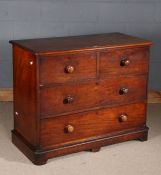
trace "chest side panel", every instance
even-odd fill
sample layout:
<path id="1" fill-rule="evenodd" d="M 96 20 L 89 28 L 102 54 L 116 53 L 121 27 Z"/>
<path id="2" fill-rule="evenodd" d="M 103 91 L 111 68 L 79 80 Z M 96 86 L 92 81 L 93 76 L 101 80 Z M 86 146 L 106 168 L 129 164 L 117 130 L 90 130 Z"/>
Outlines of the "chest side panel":
<path id="1" fill-rule="evenodd" d="M 36 145 L 37 125 L 37 106 L 36 101 L 37 97 L 36 93 L 37 89 L 36 81 L 36 60 L 33 54 L 20 48 L 16 46 L 13 46 L 13 65 L 14 91 L 14 129 L 24 137 L 30 144 L 35 145 Z"/>

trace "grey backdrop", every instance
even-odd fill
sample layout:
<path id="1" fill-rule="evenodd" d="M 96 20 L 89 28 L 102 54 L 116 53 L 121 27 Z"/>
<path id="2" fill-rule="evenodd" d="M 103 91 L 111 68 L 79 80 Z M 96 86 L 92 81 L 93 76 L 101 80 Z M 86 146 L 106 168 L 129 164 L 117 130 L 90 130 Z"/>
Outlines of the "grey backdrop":
<path id="1" fill-rule="evenodd" d="M 8 42 L 9 40 L 14 39 L 35 38 L 40 37 L 63 36 L 98 33 L 113 32 L 121 32 L 146 38 L 151 40 L 155 43 L 152 48 L 152 52 L 150 68 L 150 83 L 149 88 L 154 89 L 161 89 L 161 13 L 161 0 L 90 0 L 0 0 L 0 87 L 12 87 L 12 54 L 11 47 Z"/>

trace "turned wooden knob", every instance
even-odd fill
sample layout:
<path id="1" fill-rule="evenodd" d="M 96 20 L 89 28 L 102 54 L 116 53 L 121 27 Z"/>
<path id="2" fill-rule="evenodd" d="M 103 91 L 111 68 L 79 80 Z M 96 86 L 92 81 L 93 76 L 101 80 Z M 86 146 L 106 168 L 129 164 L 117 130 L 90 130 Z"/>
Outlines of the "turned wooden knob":
<path id="1" fill-rule="evenodd" d="M 66 127 L 65 125 L 65 131 L 68 133 L 70 133 L 74 132 L 74 127 L 71 125 L 67 125 Z"/>
<path id="2" fill-rule="evenodd" d="M 128 118 L 129 117 L 125 114 L 123 114 L 119 117 L 119 121 L 122 122 L 126 122 Z"/>
<path id="3" fill-rule="evenodd" d="M 128 92 L 128 88 L 121 88 L 119 92 L 120 95 L 127 94 Z"/>
<path id="4" fill-rule="evenodd" d="M 67 96 L 64 100 L 64 104 L 69 104 L 73 102 L 74 101 L 74 97 L 70 96 Z"/>
<path id="5" fill-rule="evenodd" d="M 124 66 L 128 66 L 130 64 L 130 60 L 126 59 L 122 59 L 120 63 L 120 65 L 124 67 Z"/>
<path id="6" fill-rule="evenodd" d="M 74 67 L 70 65 L 65 68 L 66 73 L 73 73 L 74 71 Z"/>

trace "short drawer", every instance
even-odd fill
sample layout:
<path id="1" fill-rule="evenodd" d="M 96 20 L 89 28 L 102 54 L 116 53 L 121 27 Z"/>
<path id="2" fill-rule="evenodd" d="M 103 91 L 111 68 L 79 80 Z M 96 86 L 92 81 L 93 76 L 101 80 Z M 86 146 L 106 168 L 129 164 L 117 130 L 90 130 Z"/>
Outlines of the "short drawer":
<path id="1" fill-rule="evenodd" d="M 66 84 L 66 85 L 50 87 L 41 89 L 40 98 L 40 111 L 42 116 L 50 117 L 50 115 L 59 115 L 65 113 L 75 112 L 77 111 L 86 110 L 102 106 L 111 106 L 120 104 L 133 103 L 142 100 L 142 101 L 146 99 L 146 88 L 147 76 L 121 76 L 119 77 L 110 77 L 110 78 L 97 81 L 92 80 L 87 82 Z"/>
<path id="2" fill-rule="evenodd" d="M 85 53 L 70 54 L 66 55 L 44 56 L 40 58 L 40 84 L 43 85 L 55 83 L 63 83 L 71 81 L 75 81 L 85 79 L 96 78 L 96 56 L 95 52 L 83 52 Z"/>
<path id="3" fill-rule="evenodd" d="M 114 75 L 119 75 L 140 74 L 144 74 L 148 72 L 148 68 L 149 52 L 149 48 L 148 48 L 144 47 L 146 48 L 141 48 L 123 49 L 110 49 L 106 51 L 101 51 L 100 54 L 100 76 L 103 77 Z"/>
<path id="4" fill-rule="evenodd" d="M 128 130 L 126 129 L 141 127 L 145 125 L 145 115 L 146 105 L 142 103 L 137 103 L 139 104 L 134 104 L 106 109 L 96 110 L 95 111 L 76 114 L 65 116 L 48 119 L 41 120 L 40 129 L 40 144 L 42 148 L 46 148 L 55 147 L 66 144 L 70 144 L 74 143 L 88 140 L 93 139 L 97 137 L 121 131 Z"/>

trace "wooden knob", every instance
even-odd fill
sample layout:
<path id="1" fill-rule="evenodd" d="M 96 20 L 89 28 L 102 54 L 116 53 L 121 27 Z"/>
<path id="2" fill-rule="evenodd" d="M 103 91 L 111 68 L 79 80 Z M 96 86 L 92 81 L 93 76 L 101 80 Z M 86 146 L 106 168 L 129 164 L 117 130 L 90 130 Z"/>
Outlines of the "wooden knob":
<path id="1" fill-rule="evenodd" d="M 124 67 L 124 66 L 128 66 L 130 64 L 130 60 L 126 59 L 122 59 L 120 63 L 120 65 Z"/>
<path id="2" fill-rule="evenodd" d="M 65 68 L 66 73 L 73 73 L 74 71 L 74 67 L 70 65 Z"/>
<path id="3" fill-rule="evenodd" d="M 74 132 L 74 127 L 71 125 L 67 125 L 66 127 L 65 125 L 65 131 L 68 133 L 70 133 Z"/>
<path id="4" fill-rule="evenodd" d="M 123 95 L 128 93 L 128 88 L 121 88 L 119 92 L 120 95 Z"/>
<path id="5" fill-rule="evenodd" d="M 125 114 L 123 114 L 119 117 L 119 121 L 122 122 L 126 122 L 128 118 L 129 117 Z"/>
<path id="6" fill-rule="evenodd" d="M 74 97 L 70 96 L 67 96 L 64 100 L 64 104 L 69 104 L 73 102 L 74 101 Z"/>

